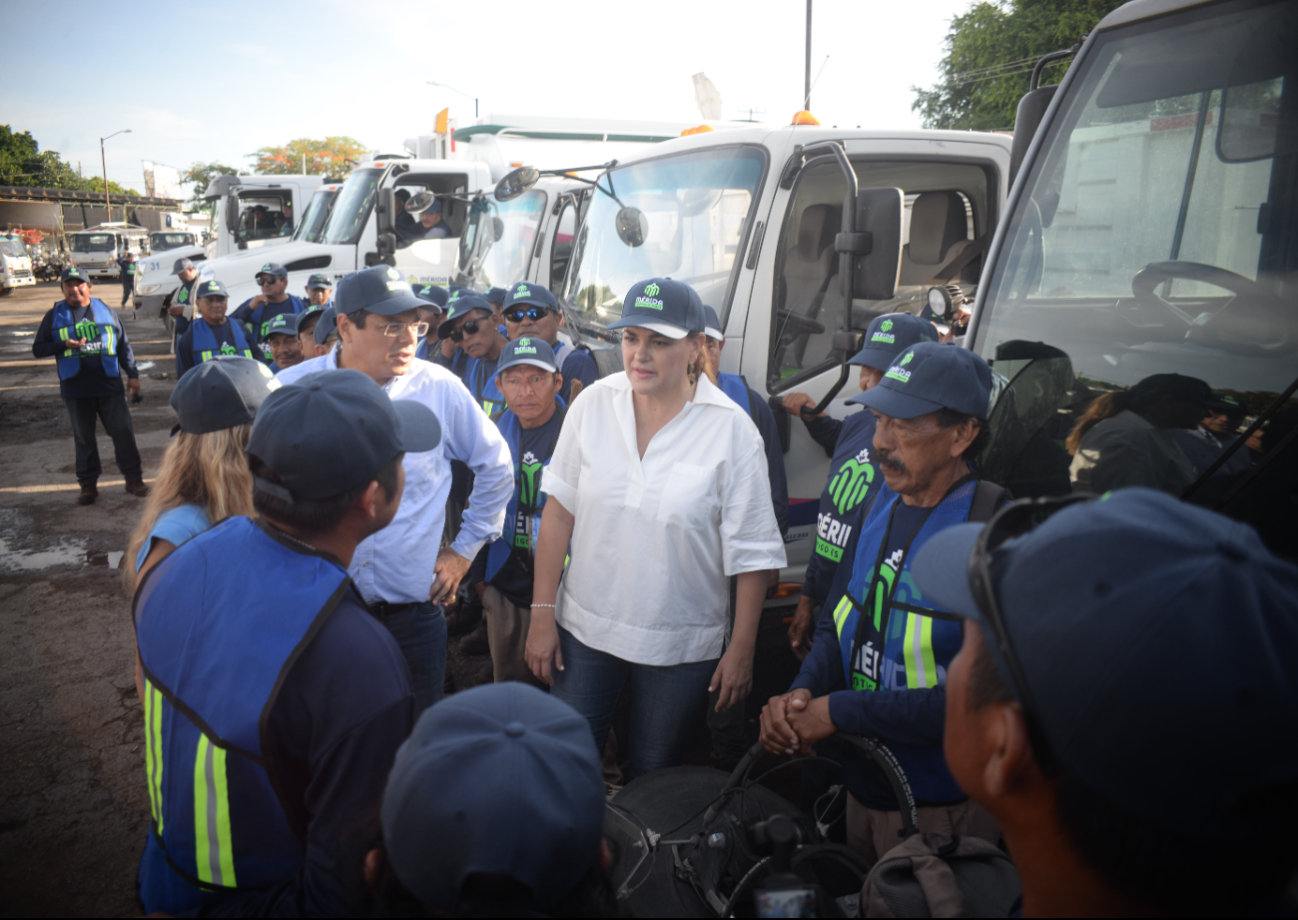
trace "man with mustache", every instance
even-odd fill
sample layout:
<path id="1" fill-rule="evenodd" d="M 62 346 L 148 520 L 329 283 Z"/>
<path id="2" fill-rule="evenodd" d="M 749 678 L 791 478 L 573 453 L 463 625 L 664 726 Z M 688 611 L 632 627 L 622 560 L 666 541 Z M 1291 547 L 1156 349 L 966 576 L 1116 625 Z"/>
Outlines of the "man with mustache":
<path id="1" fill-rule="evenodd" d="M 971 351 L 933 342 L 920 342 L 900 353 L 878 384 L 849 401 L 867 406 L 876 420 L 873 448 L 884 481 L 842 558 L 820 616 L 813 645 L 789 693 L 771 698 L 761 716 L 761 741 L 772 753 L 812 752 L 812 744 L 837 732 L 878 738 L 892 750 L 908 777 L 919 807 L 919 829 L 949 835 L 973 835 L 995 842 L 999 836 L 994 820 L 959 789 L 942 758 L 947 670 L 962 641 L 961 626 L 917 587 L 910 571 L 910 559 L 935 533 L 971 520 L 987 520 L 1005 497 L 1005 489 L 980 481 L 970 462 L 982 445 L 989 407 L 992 371 Z M 844 745 L 843 774 L 847 790 L 847 842 L 873 862 L 902 841 L 899 805 L 882 771 L 862 752 Z"/>

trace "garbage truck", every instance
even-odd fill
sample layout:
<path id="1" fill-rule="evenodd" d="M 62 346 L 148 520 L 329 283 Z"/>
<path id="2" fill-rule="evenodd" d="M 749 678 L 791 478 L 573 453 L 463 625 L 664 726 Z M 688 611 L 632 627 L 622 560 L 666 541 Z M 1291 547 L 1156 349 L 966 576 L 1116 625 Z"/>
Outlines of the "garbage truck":
<path id="1" fill-rule="evenodd" d="M 0 296 L 8 295 L 17 287 L 29 286 L 37 284 L 33 270 L 31 257 L 21 237 L 4 234 L 0 236 Z"/>

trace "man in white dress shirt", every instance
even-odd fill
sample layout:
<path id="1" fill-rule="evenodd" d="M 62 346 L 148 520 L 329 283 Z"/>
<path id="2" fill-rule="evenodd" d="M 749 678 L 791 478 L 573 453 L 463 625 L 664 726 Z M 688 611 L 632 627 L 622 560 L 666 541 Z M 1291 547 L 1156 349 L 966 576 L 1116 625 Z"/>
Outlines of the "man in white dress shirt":
<path id="1" fill-rule="evenodd" d="M 395 269 L 380 265 L 348 275 L 339 282 L 334 297 L 340 343 L 336 350 L 281 372 L 277 379 L 288 385 L 313 372 L 344 368 L 360 370 L 382 385 L 392 400 L 413 399 L 428 405 L 442 422 L 443 438 L 436 450 L 406 456 L 406 489 L 392 525 L 359 544 L 348 572 L 373 612 L 392 631 L 408 661 L 418 705 L 421 709 L 441 699 L 446 664 L 446 626 L 441 605 L 453 596 L 479 549 L 502 533 L 506 505 L 513 491 L 513 466 L 509 450 L 495 425 L 479 410 L 463 383 L 446 369 L 414 357 L 422 326 L 417 310 L 422 303 Z M 446 502 L 451 483 L 450 460 L 462 460 L 476 476 L 460 530 L 453 544 L 439 549 L 444 527 Z"/>

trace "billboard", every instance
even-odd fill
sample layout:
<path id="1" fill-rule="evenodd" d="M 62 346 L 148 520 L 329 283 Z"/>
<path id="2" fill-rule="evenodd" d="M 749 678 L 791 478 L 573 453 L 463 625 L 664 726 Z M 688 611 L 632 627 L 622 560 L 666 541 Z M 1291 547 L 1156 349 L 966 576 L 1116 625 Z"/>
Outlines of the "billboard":
<path id="1" fill-rule="evenodd" d="M 174 199 L 183 199 L 185 195 L 181 187 L 181 174 L 179 170 L 165 165 L 143 160 L 145 192 L 145 196 L 152 197 Z"/>

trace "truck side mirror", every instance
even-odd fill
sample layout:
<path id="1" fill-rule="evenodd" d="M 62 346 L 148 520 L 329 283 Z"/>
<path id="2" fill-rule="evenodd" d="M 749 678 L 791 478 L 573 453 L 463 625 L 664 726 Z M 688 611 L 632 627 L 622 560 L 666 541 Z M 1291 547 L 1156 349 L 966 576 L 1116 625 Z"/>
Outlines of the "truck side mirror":
<path id="1" fill-rule="evenodd" d="M 239 206 L 237 192 L 232 188 L 225 199 L 225 223 L 231 234 L 237 236 L 237 230 L 239 215 Z"/>
<path id="2" fill-rule="evenodd" d="M 1050 85 L 1031 90 L 1022 96 L 1017 108 L 1011 148 L 1009 183 L 1012 187 L 1032 140 L 1059 85 Z"/>
<path id="3" fill-rule="evenodd" d="M 888 300 L 895 296 L 901 261 L 904 194 L 900 188 L 868 188 L 859 190 L 855 204 L 855 234 L 839 233 L 835 240 L 836 251 L 852 253 L 852 297 L 871 300 Z"/>
<path id="4" fill-rule="evenodd" d="M 379 235 L 395 233 L 395 192 L 393 188 L 388 187 L 379 189 L 378 196 L 378 202 L 376 210 L 376 230 Z"/>
<path id="5" fill-rule="evenodd" d="M 498 202 L 504 202 L 518 197 L 530 190 L 540 180 L 540 173 L 536 168 L 525 166 L 516 169 L 505 175 L 496 186 L 494 194 Z"/>

